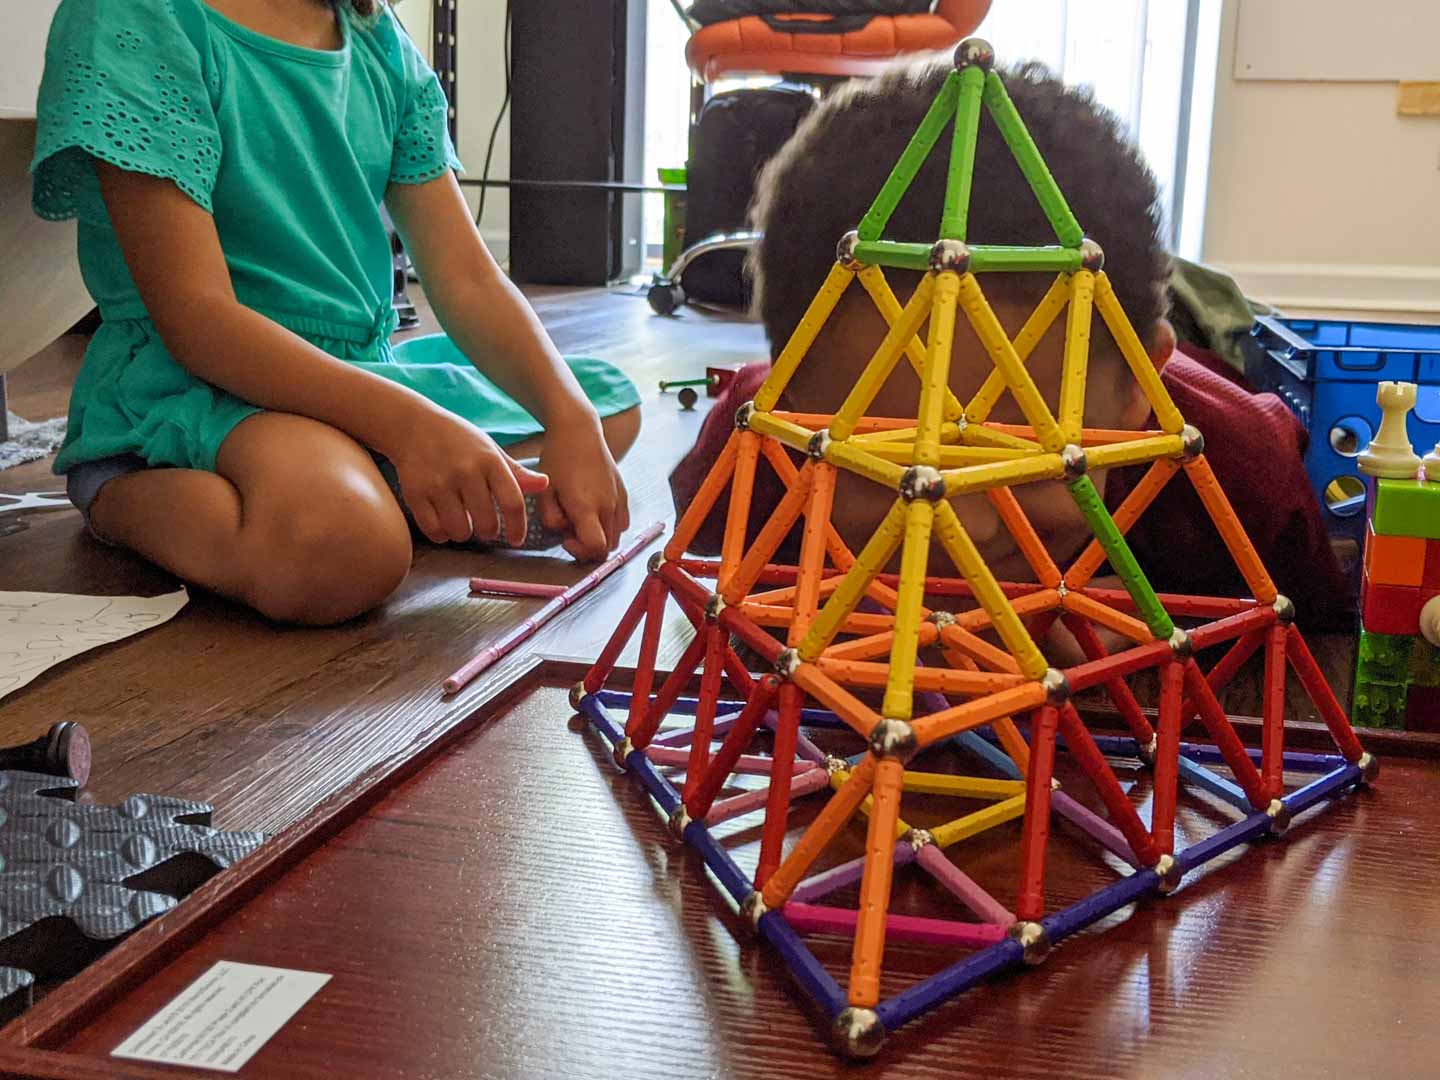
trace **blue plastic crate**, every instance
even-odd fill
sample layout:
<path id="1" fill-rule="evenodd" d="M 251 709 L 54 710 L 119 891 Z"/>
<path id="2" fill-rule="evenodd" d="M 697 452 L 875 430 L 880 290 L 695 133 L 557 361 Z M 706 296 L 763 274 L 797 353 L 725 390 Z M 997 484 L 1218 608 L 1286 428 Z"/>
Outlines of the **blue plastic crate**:
<path id="1" fill-rule="evenodd" d="M 1376 402 L 1376 383 L 1388 380 L 1420 383 L 1416 407 L 1409 418 L 1408 435 L 1422 456 L 1440 440 L 1440 326 L 1259 317 L 1245 343 L 1246 377 L 1258 390 L 1274 392 L 1292 409 L 1310 434 L 1305 466 L 1330 534 L 1354 542 L 1351 582 L 1358 591 L 1360 551 L 1366 522 L 1364 484 L 1354 459 L 1368 444 L 1382 417 Z M 1358 494 L 1339 500 L 1326 495 L 1336 481 L 1351 485 Z"/>

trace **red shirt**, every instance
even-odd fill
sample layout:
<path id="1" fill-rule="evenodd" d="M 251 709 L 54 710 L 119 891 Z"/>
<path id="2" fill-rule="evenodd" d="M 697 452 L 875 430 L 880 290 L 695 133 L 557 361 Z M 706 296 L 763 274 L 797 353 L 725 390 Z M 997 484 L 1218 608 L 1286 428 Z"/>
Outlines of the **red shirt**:
<path id="1" fill-rule="evenodd" d="M 1306 622 L 1329 622 L 1350 613 L 1347 584 L 1331 549 L 1302 461 L 1308 434 L 1277 396 L 1250 392 L 1217 361 L 1177 352 L 1162 371 L 1162 379 L 1183 416 L 1206 436 L 1206 457 L 1280 592 L 1293 599 Z M 1134 553 L 1157 591 L 1220 596 L 1245 595 L 1249 592 L 1192 486 L 1177 474 L 1127 534 Z M 687 508 L 731 433 L 736 409 L 754 395 L 770 370 L 769 363 L 748 364 L 718 399 L 704 423 L 695 446 L 669 478 L 677 511 Z M 751 534 L 769 517 L 784 492 L 773 472 L 763 466 L 758 471 L 751 512 Z M 699 554 L 718 554 L 728 501 L 723 495 L 690 547 Z M 1109 470 L 1104 496 L 1113 512 L 1146 471 L 1142 467 Z M 793 560 L 797 554 L 791 550 L 780 555 Z"/>

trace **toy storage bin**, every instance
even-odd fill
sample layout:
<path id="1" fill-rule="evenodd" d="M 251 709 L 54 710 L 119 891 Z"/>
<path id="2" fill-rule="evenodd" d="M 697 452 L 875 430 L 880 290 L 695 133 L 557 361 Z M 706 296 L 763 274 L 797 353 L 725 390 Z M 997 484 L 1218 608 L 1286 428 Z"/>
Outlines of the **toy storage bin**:
<path id="1" fill-rule="evenodd" d="M 1380 381 L 1405 381 L 1419 383 L 1416 407 L 1409 418 L 1408 434 L 1421 456 L 1440 441 L 1440 326 L 1301 319 L 1259 316 L 1244 344 L 1246 377 L 1257 390 L 1273 392 L 1293 410 L 1310 435 L 1304 463 L 1329 533 L 1355 542 L 1355 557 L 1348 568 L 1357 594 L 1360 577 L 1359 553 L 1364 544 L 1366 487 L 1354 460 L 1368 444 L 1380 421 L 1375 388 Z"/>

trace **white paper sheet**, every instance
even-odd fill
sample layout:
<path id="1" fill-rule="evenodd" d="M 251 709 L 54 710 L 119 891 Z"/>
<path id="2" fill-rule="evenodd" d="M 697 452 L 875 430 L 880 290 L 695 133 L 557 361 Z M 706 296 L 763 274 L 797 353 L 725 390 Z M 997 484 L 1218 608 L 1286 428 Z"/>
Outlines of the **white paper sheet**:
<path id="1" fill-rule="evenodd" d="M 107 597 L 31 592 L 0 592 L 0 699 L 30 682 L 44 671 L 80 653 L 129 637 L 170 620 L 188 601 L 188 593 L 184 590 L 155 597 Z"/>
<path id="2" fill-rule="evenodd" d="M 236 1073 L 330 979 L 331 975 L 220 960 L 115 1049 L 111 1056 Z"/>

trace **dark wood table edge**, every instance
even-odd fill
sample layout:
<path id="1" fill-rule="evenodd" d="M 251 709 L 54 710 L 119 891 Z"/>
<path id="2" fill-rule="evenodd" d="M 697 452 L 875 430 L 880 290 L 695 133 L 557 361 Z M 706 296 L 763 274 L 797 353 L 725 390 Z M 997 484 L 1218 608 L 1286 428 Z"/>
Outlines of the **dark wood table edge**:
<path id="1" fill-rule="evenodd" d="M 0 1030 L 0 1075 L 53 1080 L 94 1080 L 125 1077 L 147 1080 L 215 1077 L 214 1072 L 75 1055 L 41 1047 L 58 1044 L 150 976 L 331 837 L 337 834 L 393 789 L 422 770 L 439 755 L 542 685 L 567 685 L 584 675 L 588 663 L 535 656 L 508 685 L 499 687 L 450 722 L 424 732 L 400 755 L 372 767 L 319 803 L 309 814 L 267 841 L 259 850 L 213 877 L 168 914 L 149 923 Z"/>
<path id="2" fill-rule="evenodd" d="M 584 676 L 590 662 L 571 658 L 537 655 L 506 685 L 498 687 L 449 722 L 418 734 L 414 743 L 401 754 L 372 767 L 322 801 L 310 813 L 266 842 L 257 852 L 215 876 L 170 913 L 145 926 L 0 1030 L 0 1075 L 43 1080 L 97 1080 L 122 1077 L 138 1080 L 204 1080 L 215 1072 L 93 1058 L 44 1048 L 40 1044 L 58 1044 L 147 978 L 402 783 L 418 773 L 441 754 L 541 686 L 569 686 Z M 1365 729 L 1360 736 L 1377 756 L 1440 758 L 1440 735 Z M 1324 724 L 1295 723 L 1286 726 L 1296 748 L 1331 748 Z M 1086 712 L 1098 728 L 1120 729 L 1119 715 L 1101 707 Z M 1243 735 L 1259 735 L 1260 719 L 1242 716 L 1231 718 Z M 615 689 L 626 689 L 634 671 L 617 667 L 606 684 Z"/>

